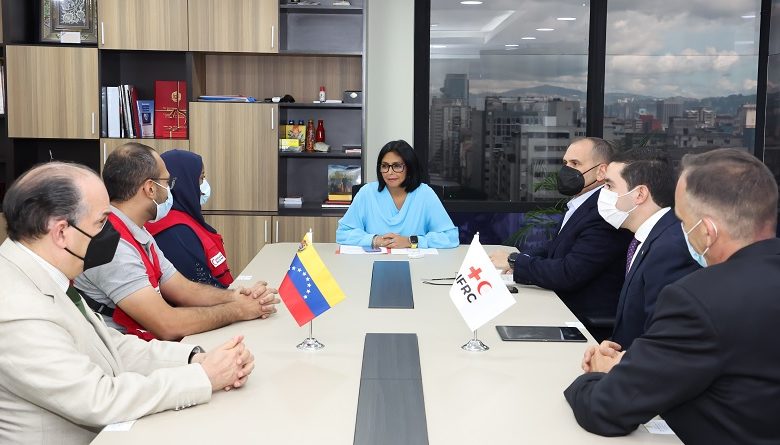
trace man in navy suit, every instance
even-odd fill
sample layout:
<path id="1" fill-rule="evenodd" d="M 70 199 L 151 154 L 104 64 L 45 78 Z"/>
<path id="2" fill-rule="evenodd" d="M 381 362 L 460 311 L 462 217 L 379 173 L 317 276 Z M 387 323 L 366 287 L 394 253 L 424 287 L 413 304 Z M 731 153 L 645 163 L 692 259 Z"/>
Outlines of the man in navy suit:
<path id="1" fill-rule="evenodd" d="M 598 349 L 591 359 L 590 371 L 578 377 L 564 393 L 578 423 L 588 431 L 605 436 L 626 435 L 659 413 L 683 442 L 690 445 L 780 444 L 780 429 L 777 425 L 780 411 L 780 353 L 774 333 L 780 316 L 780 241 L 775 236 L 777 220 L 778 187 L 770 170 L 751 154 L 733 149 L 720 149 L 698 155 L 685 155 L 675 195 L 675 211 L 682 224 L 690 254 L 695 261 L 704 267 L 665 287 L 660 294 L 648 329 L 624 354 L 608 347 Z"/>
<path id="2" fill-rule="evenodd" d="M 689 254 L 680 223 L 671 208 L 674 204 L 675 174 L 665 155 L 657 150 L 636 149 L 617 154 L 607 168 L 605 176 L 605 186 L 601 189 L 598 205 L 600 215 L 613 227 L 627 229 L 635 234 L 626 255 L 626 278 L 620 293 L 612 340 L 618 350 L 628 348 L 635 339 L 645 332 L 653 313 L 658 294 L 667 285 L 699 268 Z M 582 364 L 586 367 L 594 347 L 590 347 Z"/>
<path id="3" fill-rule="evenodd" d="M 506 271 L 512 270 L 514 281 L 523 284 L 530 284 L 553 290 L 599 342 L 611 334 L 618 299 L 625 275 L 625 254 L 631 238 L 630 232 L 613 228 L 598 213 L 597 202 L 607 166 L 615 153 L 610 143 L 598 138 L 584 138 L 571 143 L 563 158 L 564 165 L 558 174 L 558 189 L 562 194 L 574 197 L 567 203 L 567 210 L 556 235 L 548 245 L 546 251 L 538 255 L 500 251 L 495 252 L 490 256 L 495 266 Z"/>

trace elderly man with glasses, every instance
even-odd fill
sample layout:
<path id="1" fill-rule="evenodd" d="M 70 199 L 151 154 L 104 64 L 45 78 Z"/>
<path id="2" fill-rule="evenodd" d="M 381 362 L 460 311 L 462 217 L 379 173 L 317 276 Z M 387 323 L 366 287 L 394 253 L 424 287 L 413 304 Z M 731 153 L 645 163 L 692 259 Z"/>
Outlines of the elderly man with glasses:
<path id="1" fill-rule="evenodd" d="M 107 158 L 103 171 L 103 179 L 111 201 L 111 214 L 107 218 L 122 237 L 111 263 L 87 270 L 76 279 L 75 284 L 92 310 L 103 315 L 109 325 L 125 333 L 146 339 L 178 340 L 185 336 L 210 330 L 238 321 L 265 318 L 276 311 L 275 306 L 279 301 L 274 290 L 261 281 L 249 289 L 222 289 L 189 281 L 176 270 L 156 244 L 151 234 L 144 228 L 144 224 L 162 219 L 174 205 L 171 191 L 177 179 L 171 176 L 160 156 L 150 147 L 136 143 L 129 143 L 120 147 Z"/>

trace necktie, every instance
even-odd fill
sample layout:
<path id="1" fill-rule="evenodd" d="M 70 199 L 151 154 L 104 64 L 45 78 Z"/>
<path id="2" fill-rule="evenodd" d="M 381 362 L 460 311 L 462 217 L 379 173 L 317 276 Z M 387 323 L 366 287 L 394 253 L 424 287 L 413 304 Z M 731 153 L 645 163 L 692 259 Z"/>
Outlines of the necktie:
<path id="1" fill-rule="evenodd" d="M 86 319 L 87 317 L 86 312 L 80 295 L 75 287 L 71 286 L 67 289 L 66 293 L 71 300 L 74 304 L 84 316 Z"/>
<path id="2" fill-rule="evenodd" d="M 628 247 L 627 255 L 626 260 L 626 275 L 628 275 L 631 266 L 632 260 L 640 243 L 636 238 L 633 238 Z"/>

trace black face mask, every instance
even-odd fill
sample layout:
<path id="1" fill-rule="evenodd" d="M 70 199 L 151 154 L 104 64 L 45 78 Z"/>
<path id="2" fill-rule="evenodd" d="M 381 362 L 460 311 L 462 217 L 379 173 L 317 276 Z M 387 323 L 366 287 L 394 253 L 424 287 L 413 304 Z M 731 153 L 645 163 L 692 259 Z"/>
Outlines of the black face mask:
<path id="1" fill-rule="evenodd" d="M 591 185 L 597 181 L 595 180 L 586 186 L 584 182 L 584 174 L 599 166 L 598 164 L 583 173 L 576 169 L 564 165 L 560 170 L 557 177 L 557 188 L 560 193 L 567 196 L 573 196 L 578 194 L 586 187 Z"/>
<path id="2" fill-rule="evenodd" d="M 107 221 L 102 229 L 98 234 L 91 236 L 72 223 L 71 226 L 92 240 L 89 243 L 84 257 L 77 255 L 67 248 L 64 249 L 72 255 L 80 259 L 84 262 L 84 271 L 94 267 L 100 266 L 111 262 L 115 254 L 120 238 L 120 234 L 116 231 L 111 223 Z"/>

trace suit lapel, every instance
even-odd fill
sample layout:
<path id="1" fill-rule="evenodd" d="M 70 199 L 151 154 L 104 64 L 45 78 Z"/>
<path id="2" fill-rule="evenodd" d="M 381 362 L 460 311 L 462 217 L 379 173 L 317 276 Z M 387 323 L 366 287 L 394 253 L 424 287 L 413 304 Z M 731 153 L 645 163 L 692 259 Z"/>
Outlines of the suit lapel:
<path id="1" fill-rule="evenodd" d="M 653 243 L 669 226 L 679 222 L 671 209 L 658 221 L 648 235 L 647 239 L 639 245 L 639 250 L 626 277 L 620 293 L 617 311 L 618 316 L 616 320 L 616 329 L 620 322 L 620 318 L 625 302 L 627 290 L 631 283 L 635 274 L 641 266 L 647 252 L 650 250 Z"/>
<path id="2" fill-rule="evenodd" d="M 569 219 L 563 227 L 559 231 L 552 241 L 548 253 L 551 258 L 561 239 L 561 235 L 563 235 L 569 231 L 578 224 L 579 220 L 583 218 L 596 204 L 598 197 L 598 193 L 595 193 L 589 197 L 574 211 Z"/>
<path id="3" fill-rule="evenodd" d="M 26 252 L 18 247 L 13 241 L 7 239 L 0 247 L 0 254 L 17 267 L 38 289 L 42 294 L 52 298 L 54 302 L 67 318 L 70 325 L 77 326 L 84 322 L 84 317 L 75 305 L 40 264 Z M 106 337 L 107 333 L 105 328 L 100 329 L 95 325 L 102 322 L 91 311 L 87 311 L 90 325 L 97 335 L 94 340 L 90 342 L 93 347 L 99 351 L 113 371 L 115 375 L 119 373 L 119 365 L 107 346 L 112 343 Z M 84 307 L 88 308 L 85 302 Z"/>

